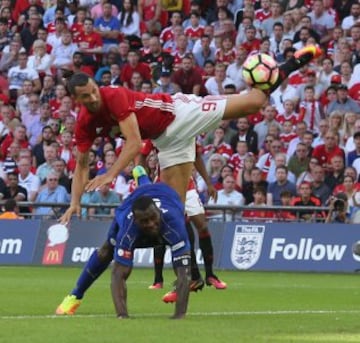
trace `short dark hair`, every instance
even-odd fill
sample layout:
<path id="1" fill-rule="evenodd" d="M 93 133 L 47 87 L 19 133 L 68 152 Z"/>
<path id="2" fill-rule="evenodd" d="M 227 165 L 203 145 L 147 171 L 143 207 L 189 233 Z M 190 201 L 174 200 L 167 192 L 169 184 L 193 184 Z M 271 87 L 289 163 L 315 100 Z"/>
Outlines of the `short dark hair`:
<path id="1" fill-rule="evenodd" d="M 67 88 L 70 94 L 72 95 L 76 95 L 76 87 L 80 86 L 81 87 L 86 85 L 89 81 L 91 79 L 90 76 L 85 73 L 80 72 L 74 74 L 68 79 L 67 84 Z"/>
<path id="2" fill-rule="evenodd" d="M 4 205 L 5 212 L 6 211 L 14 211 L 17 206 L 17 203 L 15 199 L 11 198 L 9 199 L 7 199 Z"/>
<path id="3" fill-rule="evenodd" d="M 139 196 L 133 203 L 132 208 L 132 212 L 139 211 L 144 211 L 150 207 L 151 205 L 155 205 L 154 200 L 149 196 Z"/>

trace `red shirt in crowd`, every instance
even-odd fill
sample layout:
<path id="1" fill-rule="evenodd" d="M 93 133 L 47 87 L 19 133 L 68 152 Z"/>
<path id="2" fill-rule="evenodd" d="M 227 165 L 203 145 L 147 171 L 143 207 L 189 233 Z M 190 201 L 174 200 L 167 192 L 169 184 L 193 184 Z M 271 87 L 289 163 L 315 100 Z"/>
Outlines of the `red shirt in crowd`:
<path id="1" fill-rule="evenodd" d="M 148 94 L 132 91 L 122 87 L 102 87 L 100 90 L 102 101 L 102 108 L 95 114 L 90 114 L 84 106 L 81 106 L 80 112 L 77 118 L 77 123 L 75 131 L 75 135 L 78 149 L 81 152 L 86 152 L 91 146 L 95 138 L 100 135 L 104 136 L 108 136 L 111 131 L 113 126 L 118 126 L 119 122 L 127 118 L 133 111 L 136 115 L 142 139 L 156 138 L 161 135 L 175 118 L 173 101 L 170 95 L 166 94 Z"/>
<path id="2" fill-rule="evenodd" d="M 336 146 L 333 150 L 329 151 L 327 151 L 324 144 L 315 147 L 312 153 L 312 157 L 315 157 L 319 162 L 320 166 L 326 165 L 330 165 L 331 161 L 331 159 L 335 156 L 340 156 L 344 158 L 344 152 L 340 147 Z"/>
<path id="3" fill-rule="evenodd" d="M 130 66 L 127 62 L 123 67 L 121 71 L 121 82 L 126 82 L 130 87 L 131 85 L 131 78 L 134 72 L 139 72 L 144 80 L 150 80 L 151 78 L 151 70 L 148 64 L 141 62 L 140 61 L 136 67 L 134 67 Z"/>

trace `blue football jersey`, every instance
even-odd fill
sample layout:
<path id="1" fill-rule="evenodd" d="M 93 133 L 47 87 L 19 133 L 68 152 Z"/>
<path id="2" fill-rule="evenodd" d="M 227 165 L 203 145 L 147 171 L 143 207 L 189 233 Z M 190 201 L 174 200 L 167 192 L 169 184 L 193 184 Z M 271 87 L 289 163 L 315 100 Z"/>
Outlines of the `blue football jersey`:
<path id="1" fill-rule="evenodd" d="M 115 214 L 115 218 L 111 228 L 112 234 L 117 233 L 114 254 L 114 259 L 119 263 L 131 266 L 133 258 L 133 252 L 136 247 L 136 242 L 144 235 L 138 226 L 134 223 L 132 209 L 133 202 L 138 198 L 144 196 L 150 196 L 161 211 L 161 221 L 160 234 L 166 244 L 170 245 L 173 259 L 185 253 L 190 251 L 190 245 L 185 225 L 184 212 L 184 206 L 181 201 L 179 195 L 170 187 L 162 183 L 150 184 L 139 187 L 125 200 L 123 204 L 116 209 Z"/>

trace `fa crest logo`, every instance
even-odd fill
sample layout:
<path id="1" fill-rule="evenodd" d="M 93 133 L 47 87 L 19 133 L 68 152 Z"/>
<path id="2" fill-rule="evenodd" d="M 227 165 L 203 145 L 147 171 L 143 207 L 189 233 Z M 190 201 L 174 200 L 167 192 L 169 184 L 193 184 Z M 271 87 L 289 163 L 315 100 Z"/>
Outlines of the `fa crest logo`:
<path id="1" fill-rule="evenodd" d="M 243 269 L 245 270 L 250 268 L 257 263 L 261 253 L 262 244 L 265 231 L 265 226 L 251 225 L 236 225 L 234 234 L 233 243 L 231 251 L 231 260 L 234 266 L 238 269 Z"/>

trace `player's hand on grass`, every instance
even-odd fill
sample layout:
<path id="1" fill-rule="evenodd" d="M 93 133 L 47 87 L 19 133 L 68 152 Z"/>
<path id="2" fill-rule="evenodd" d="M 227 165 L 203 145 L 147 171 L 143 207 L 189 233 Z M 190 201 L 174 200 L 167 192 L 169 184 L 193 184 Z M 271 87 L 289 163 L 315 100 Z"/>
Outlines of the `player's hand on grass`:
<path id="1" fill-rule="evenodd" d="M 97 176 L 93 179 L 89 181 L 85 187 L 85 191 L 89 192 L 94 191 L 100 187 L 107 184 L 111 183 L 113 181 L 113 177 L 109 176 L 106 172 L 105 174 Z"/>
<path id="2" fill-rule="evenodd" d="M 60 224 L 64 225 L 66 226 L 70 221 L 73 214 L 77 214 L 79 217 L 81 213 L 81 206 L 79 205 L 70 205 L 70 206 L 62 216 L 61 216 L 59 220 Z"/>

